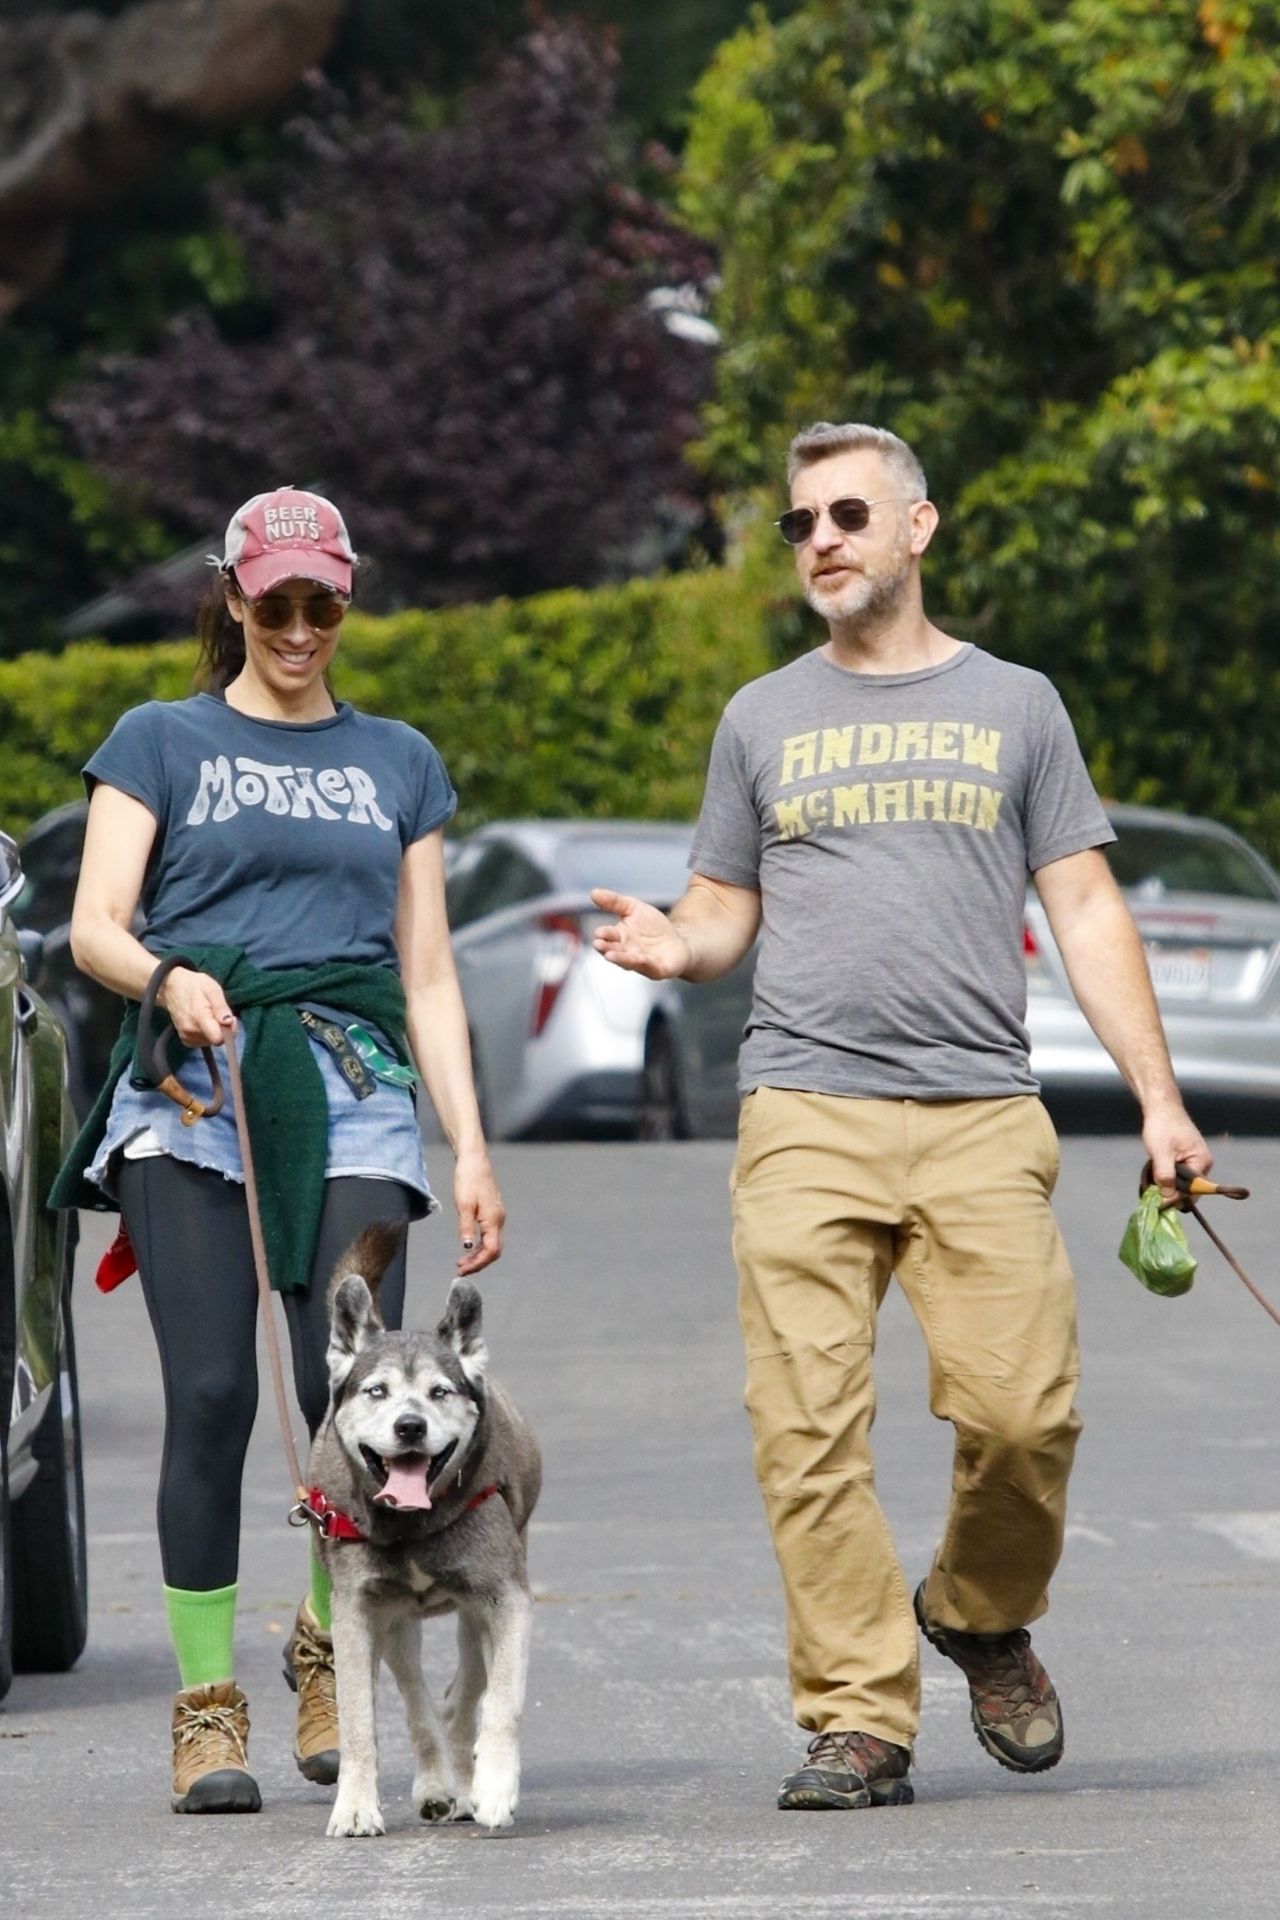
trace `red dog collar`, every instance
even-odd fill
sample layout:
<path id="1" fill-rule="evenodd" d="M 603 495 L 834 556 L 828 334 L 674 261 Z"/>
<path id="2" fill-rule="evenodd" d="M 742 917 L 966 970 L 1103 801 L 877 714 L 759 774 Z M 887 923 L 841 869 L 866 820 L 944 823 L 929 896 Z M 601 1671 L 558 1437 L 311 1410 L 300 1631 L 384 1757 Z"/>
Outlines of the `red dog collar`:
<path id="1" fill-rule="evenodd" d="M 341 1542 L 366 1541 L 368 1536 L 359 1529 L 351 1518 L 331 1504 L 318 1486 L 308 1489 L 306 1500 L 298 1502 L 289 1515 L 290 1524 L 315 1524 L 323 1538 Z M 476 1509 L 502 1490 L 496 1482 L 479 1489 L 465 1504 L 463 1512 Z"/>

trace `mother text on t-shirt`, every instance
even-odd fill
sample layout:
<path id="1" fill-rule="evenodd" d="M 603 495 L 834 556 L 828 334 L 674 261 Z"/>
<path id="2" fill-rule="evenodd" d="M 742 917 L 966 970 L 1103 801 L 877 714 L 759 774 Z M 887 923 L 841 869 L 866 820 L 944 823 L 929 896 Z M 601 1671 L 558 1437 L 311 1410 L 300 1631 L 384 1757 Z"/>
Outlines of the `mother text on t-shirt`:
<path id="1" fill-rule="evenodd" d="M 344 820 L 353 825 L 369 824 L 390 833 L 394 822 L 378 807 L 376 783 L 364 769 L 353 765 L 315 769 L 302 765 L 268 763 L 242 755 L 220 755 L 212 760 L 202 760 L 196 793 L 185 819 L 190 827 L 230 820 L 244 808 L 263 807 L 267 813 L 301 819 Z"/>

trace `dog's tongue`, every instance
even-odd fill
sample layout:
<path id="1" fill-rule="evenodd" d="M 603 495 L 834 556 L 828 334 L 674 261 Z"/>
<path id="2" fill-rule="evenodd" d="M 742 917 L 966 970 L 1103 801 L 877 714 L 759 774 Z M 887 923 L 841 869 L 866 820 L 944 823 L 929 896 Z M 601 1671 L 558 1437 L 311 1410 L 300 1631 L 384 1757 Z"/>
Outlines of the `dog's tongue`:
<path id="1" fill-rule="evenodd" d="M 374 1504 L 385 1504 L 399 1509 L 429 1510 L 431 1506 L 427 1485 L 428 1456 L 423 1455 L 409 1455 L 386 1462 L 388 1473 L 386 1483 L 374 1497 Z"/>

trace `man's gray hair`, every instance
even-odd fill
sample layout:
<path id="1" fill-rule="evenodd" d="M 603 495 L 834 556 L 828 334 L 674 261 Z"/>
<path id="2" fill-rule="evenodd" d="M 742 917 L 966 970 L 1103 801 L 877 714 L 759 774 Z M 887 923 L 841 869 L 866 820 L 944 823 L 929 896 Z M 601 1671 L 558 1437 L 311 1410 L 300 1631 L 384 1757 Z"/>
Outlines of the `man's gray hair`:
<path id="1" fill-rule="evenodd" d="M 841 453 L 869 449 L 880 453 L 915 499 L 926 499 L 928 495 L 927 481 L 921 463 L 909 444 L 888 429 L 860 423 L 816 422 L 802 429 L 791 441 L 787 461 L 787 483 L 792 484 L 799 472 L 819 461 Z"/>

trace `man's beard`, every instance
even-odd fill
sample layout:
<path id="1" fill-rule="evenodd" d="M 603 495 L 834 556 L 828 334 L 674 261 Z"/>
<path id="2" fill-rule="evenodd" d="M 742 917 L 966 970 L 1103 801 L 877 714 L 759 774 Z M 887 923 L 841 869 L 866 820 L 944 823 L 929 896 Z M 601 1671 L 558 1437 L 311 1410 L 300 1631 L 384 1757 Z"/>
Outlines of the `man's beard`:
<path id="1" fill-rule="evenodd" d="M 812 610 L 829 621 L 837 622 L 855 633 L 871 631 L 885 624 L 898 609 L 910 574 L 909 550 L 892 570 L 875 575 L 857 574 L 838 589 L 824 594 L 820 590 L 820 580 L 811 579 L 805 588 L 805 599 Z"/>

